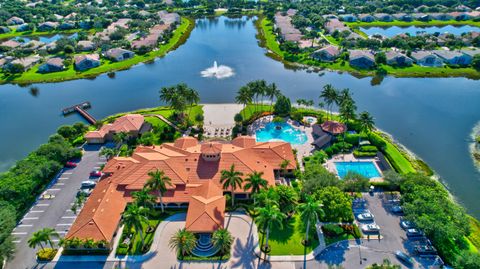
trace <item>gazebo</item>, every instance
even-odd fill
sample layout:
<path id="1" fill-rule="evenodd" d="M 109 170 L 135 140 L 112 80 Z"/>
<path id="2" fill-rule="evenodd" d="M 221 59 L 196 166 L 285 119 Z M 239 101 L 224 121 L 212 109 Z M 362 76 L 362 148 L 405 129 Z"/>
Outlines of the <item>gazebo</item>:
<path id="1" fill-rule="evenodd" d="M 333 135 L 336 135 L 344 133 L 347 129 L 346 125 L 342 123 L 335 121 L 333 121 L 329 120 L 331 121 L 326 121 L 320 125 L 322 130 L 329 133 Z"/>
<path id="2" fill-rule="evenodd" d="M 316 148 L 321 149 L 327 146 L 331 143 L 332 139 L 334 136 L 345 132 L 347 128 L 344 124 L 336 121 L 326 121 L 320 125 L 318 124 L 313 125 L 312 132 L 314 139 L 313 144 Z"/>

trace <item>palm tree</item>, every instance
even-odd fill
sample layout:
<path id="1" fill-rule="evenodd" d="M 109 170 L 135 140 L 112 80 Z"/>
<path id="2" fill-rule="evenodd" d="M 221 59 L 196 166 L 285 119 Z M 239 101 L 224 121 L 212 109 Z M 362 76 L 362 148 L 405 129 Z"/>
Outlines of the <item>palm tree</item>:
<path id="1" fill-rule="evenodd" d="M 251 89 L 245 85 L 238 90 L 237 95 L 235 98 L 236 103 L 241 104 L 243 105 L 243 109 L 242 112 L 244 111 L 246 106 L 251 103 L 253 99 L 253 95 Z M 245 120 L 245 115 L 242 115 L 244 118 Z"/>
<path id="2" fill-rule="evenodd" d="M 301 203 L 298 207 L 298 211 L 299 211 L 303 220 L 303 221 L 307 223 L 306 229 L 305 240 L 305 244 L 308 244 L 310 227 L 310 223 L 312 222 L 316 222 L 318 218 L 323 216 L 325 214 L 321 207 L 323 207 L 321 203 L 315 200 L 311 196 L 307 196 L 305 200 L 306 200 L 305 203 Z"/>
<path id="3" fill-rule="evenodd" d="M 287 173 L 287 168 L 290 164 L 290 160 L 285 159 L 280 163 L 280 167 L 283 174 L 285 177 L 286 171 Z"/>
<path id="4" fill-rule="evenodd" d="M 152 208 L 156 202 L 156 197 L 150 194 L 150 190 L 147 188 L 143 188 L 143 189 L 139 191 L 133 192 L 132 196 L 134 200 L 137 204 L 142 206 L 146 208 Z"/>
<path id="5" fill-rule="evenodd" d="M 266 96 L 270 99 L 270 112 L 273 107 L 273 104 L 274 98 L 280 95 L 281 95 L 281 93 L 279 89 L 277 87 L 275 83 L 271 83 L 271 84 L 265 87 L 265 91 L 264 91 Z"/>
<path id="6" fill-rule="evenodd" d="M 223 185 L 223 188 L 226 190 L 231 189 L 231 193 L 232 205 L 233 207 L 234 205 L 235 190 L 239 187 L 240 187 L 243 181 L 242 177 L 244 173 L 235 170 L 235 167 L 233 163 L 230 168 L 230 170 L 222 170 L 221 173 L 221 177 L 220 181 Z"/>
<path id="7" fill-rule="evenodd" d="M 347 126 L 348 128 L 348 124 L 350 120 L 355 119 L 356 115 L 355 112 L 357 108 L 354 101 L 352 100 L 347 100 L 340 104 L 340 117 L 342 120 Z"/>
<path id="8" fill-rule="evenodd" d="M 350 101 L 353 102 L 352 94 L 351 94 L 349 89 L 348 88 L 344 88 L 340 93 L 338 93 L 336 102 L 338 107 L 340 108 L 341 107 L 343 103 Z"/>
<path id="9" fill-rule="evenodd" d="M 184 257 L 186 255 L 191 253 L 195 247 L 197 243 L 197 239 L 193 233 L 188 231 L 184 228 L 179 230 L 171 237 L 169 241 L 169 245 L 172 250 L 175 250 L 181 254 L 181 257 Z"/>
<path id="10" fill-rule="evenodd" d="M 159 98 L 160 96 L 160 100 L 166 103 L 170 106 L 173 99 L 173 97 L 176 91 L 174 87 L 163 87 L 160 91 Z"/>
<path id="11" fill-rule="evenodd" d="M 367 134 L 374 128 L 375 123 L 374 122 L 374 118 L 366 111 L 364 111 L 359 114 L 359 120 L 361 132 Z M 360 135 L 359 137 L 359 143 L 360 141 Z"/>
<path id="12" fill-rule="evenodd" d="M 104 147 L 103 146 L 99 153 L 100 156 L 105 156 L 107 159 L 108 160 L 117 155 L 117 151 L 115 149 Z"/>
<path id="13" fill-rule="evenodd" d="M 45 234 L 41 232 L 43 231 L 41 230 L 34 232 L 28 241 L 28 246 L 31 248 L 35 248 L 38 246 L 40 246 L 43 251 L 44 248 L 43 243 L 47 243 L 46 242 Z"/>
<path id="14" fill-rule="evenodd" d="M 54 243 L 53 245 L 52 237 L 55 238 L 60 238 L 59 234 L 57 233 L 55 229 L 51 228 L 45 228 L 39 231 L 42 232 L 45 239 L 53 250 L 54 246 Z"/>
<path id="15" fill-rule="evenodd" d="M 336 89 L 330 84 L 326 84 L 323 88 L 322 92 L 321 93 L 320 98 L 323 98 L 324 101 L 327 105 L 329 113 L 331 113 L 331 108 L 332 104 L 334 104 L 338 98 L 338 94 Z M 328 117 L 327 115 L 327 119 L 328 121 Z"/>
<path id="16" fill-rule="evenodd" d="M 214 246 L 214 247 L 218 249 L 222 255 L 224 255 L 229 252 L 234 239 L 230 232 L 226 229 L 224 228 L 220 228 L 213 233 L 212 238 L 212 242 Z"/>
<path id="17" fill-rule="evenodd" d="M 198 92 L 195 90 L 189 87 L 184 83 L 183 83 L 176 85 L 176 89 L 185 99 L 185 100 L 189 107 L 189 110 L 188 115 L 190 115 L 190 111 L 192 106 L 200 101 L 200 97 Z"/>
<path id="18" fill-rule="evenodd" d="M 167 185 L 172 186 L 171 180 L 169 177 L 165 176 L 164 172 L 157 169 L 156 170 L 148 172 L 148 176 L 150 177 L 147 182 L 145 186 L 150 189 L 157 192 L 160 202 L 161 209 L 162 213 L 164 212 L 163 197 L 163 196 L 167 190 Z"/>
<path id="19" fill-rule="evenodd" d="M 257 198 L 254 204 L 254 205 L 258 207 L 266 207 L 275 205 L 278 206 L 280 197 L 276 191 L 273 187 L 263 189 L 253 197 Z"/>
<path id="20" fill-rule="evenodd" d="M 256 194 L 259 193 L 262 188 L 266 188 L 268 185 L 268 181 L 262 178 L 263 174 L 263 172 L 259 172 L 255 171 L 253 173 L 249 174 L 247 178 L 245 180 L 246 184 L 244 186 L 244 190 L 246 191 L 250 189 L 250 191 L 253 196 L 254 200 L 254 205 L 256 202 Z"/>
<path id="21" fill-rule="evenodd" d="M 270 246 L 268 245 L 270 230 L 272 227 L 274 225 L 280 229 L 283 229 L 283 221 L 286 217 L 286 215 L 280 211 L 280 209 L 275 205 L 269 206 L 260 208 L 256 208 L 259 214 L 257 218 L 257 223 L 258 221 L 259 226 L 263 228 L 266 235 L 266 241 L 264 250 L 267 252 Z"/>
<path id="22" fill-rule="evenodd" d="M 120 145 L 124 143 L 127 139 L 129 135 L 127 134 L 129 133 L 123 132 L 119 132 L 114 134 L 113 138 L 116 143 Z"/>
<path id="23" fill-rule="evenodd" d="M 136 203 L 131 203 L 127 208 L 125 212 L 123 213 L 122 222 L 125 226 L 128 232 L 131 232 L 132 228 L 139 233 L 141 240 L 141 246 L 144 247 L 143 224 L 148 224 L 147 212 L 148 214 L 148 209 L 145 208 L 137 205 Z"/>

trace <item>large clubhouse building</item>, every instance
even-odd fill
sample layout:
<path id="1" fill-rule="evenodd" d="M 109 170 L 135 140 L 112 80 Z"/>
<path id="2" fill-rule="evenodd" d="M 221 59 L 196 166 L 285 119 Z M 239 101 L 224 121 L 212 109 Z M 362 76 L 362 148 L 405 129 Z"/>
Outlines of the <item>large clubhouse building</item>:
<path id="1" fill-rule="evenodd" d="M 221 171 L 229 169 L 232 165 L 245 176 L 255 171 L 263 173 L 263 178 L 267 180 L 269 186 L 273 186 L 283 170 L 281 166 L 285 159 L 289 161 L 286 170 L 290 172 L 296 168 L 296 161 L 290 144 L 285 142 L 256 142 L 255 138 L 241 135 L 230 142 L 207 142 L 201 143 L 194 137 L 183 137 L 178 139 L 173 143 L 165 143 L 159 146 L 139 146 L 130 157 L 116 157 L 108 161 L 103 171 L 105 175 L 98 183 L 75 222 L 65 238 L 73 238 L 103 240 L 111 243 L 120 224 L 122 214 L 127 204 L 132 201 L 132 193 L 141 190 L 149 178 L 148 173 L 157 169 L 163 171 L 171 180 L 171 185 L 163 197 L 164 206 L 177 208 L 182 207 L 188 208 L 186 219 L 186 229 L 195 233 L 211 233 L 219 228 L 223 227 L 224 222 L 225 202 L 224 191 L 220 182 Z M 243 190 L 243 186 L 236 191 L 236 198 L 247 198 L 250 190 Z"/>

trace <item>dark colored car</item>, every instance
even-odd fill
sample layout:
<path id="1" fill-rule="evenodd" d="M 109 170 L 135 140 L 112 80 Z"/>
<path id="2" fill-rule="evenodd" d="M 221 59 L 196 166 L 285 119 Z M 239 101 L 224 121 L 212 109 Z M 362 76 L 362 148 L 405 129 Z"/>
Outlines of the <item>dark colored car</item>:
<path id="1" fill-rule="evenodd" d="M 104 174 L 100 171 L 93 171 L 90 173 L 90 177 L 100 177 Z"/>
<path id="2" fill-rule="evenodd" d="M 77 165 L 77 163 L 69 161 L 67 163 L 66 161 L 65 167 L 70 168 L 75 168 Z"/>
<path id="3" fill-rule="evenodd" d="M 400 225 L 402 229 L 406 230 L 408 229 L 415 228 L 415 224 L 413 222 L 405 220 L 401 220 Z"/>
<path id="4" fill-rule="evenodd" d="M 436 250 L 433 246 L 429 245 L 417 245 L 419 246 L 415 246 L 414 251 L 415 249 L 415 253 L 421 256 L 432 256 L 437 255 L 437 251 Z"/>
<path id="5" fill-rule="evenodd" d="M 412 258 L 407 254 L 401 251 L 396 251 L 395 254 L 396 257 L 400 260 L 408 264 L 409 265 L 413 265 L 414 262 Z"/>
<path id="6" fill-rule="evenodd" d="M 407 229 L 406 235 L 408 236 L 406 237 L 413 238 L 419 238 L 424 237 L 424 233 L 421 231 L 417 229 L 413 228 L 409 229 Z"/>
<path id="7" fill-rule="evenodd" d="M 403 212 L 403 208 L 400 206 L 394 206 L 391 208 L 391 212 L 397 214 L 402 214 Z"/>

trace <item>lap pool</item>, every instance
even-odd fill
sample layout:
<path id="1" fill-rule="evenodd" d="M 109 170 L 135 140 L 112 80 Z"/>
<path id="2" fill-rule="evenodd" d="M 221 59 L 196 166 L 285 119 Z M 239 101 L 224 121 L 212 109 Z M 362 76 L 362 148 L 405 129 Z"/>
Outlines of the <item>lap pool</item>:
<path id="1" fill-rule="evenodd" d="M 338 174 L 340 178 L 344 178 L 347 174 L 349 172 L 353 172 L 361 175 L 367 178 L 370 178 L 381 177 L 380 173 L 373 162 L 335 162 L 335 166 Z"/>

